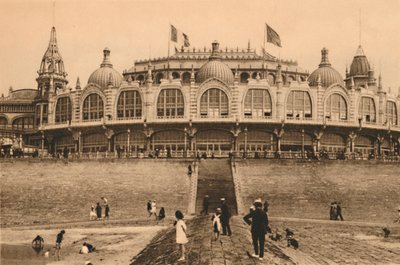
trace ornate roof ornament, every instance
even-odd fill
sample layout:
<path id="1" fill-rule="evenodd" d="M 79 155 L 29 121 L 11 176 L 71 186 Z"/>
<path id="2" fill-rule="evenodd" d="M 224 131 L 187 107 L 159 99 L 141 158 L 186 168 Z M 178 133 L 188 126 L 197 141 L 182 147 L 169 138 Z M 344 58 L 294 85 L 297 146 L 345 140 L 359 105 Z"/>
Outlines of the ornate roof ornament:
<path id="1" fill-rule="evenodd" d="M 76 90 L 80 90 L 81 89 L 80 80 L 78 76 L 77 79 L 75 88 Z"/>

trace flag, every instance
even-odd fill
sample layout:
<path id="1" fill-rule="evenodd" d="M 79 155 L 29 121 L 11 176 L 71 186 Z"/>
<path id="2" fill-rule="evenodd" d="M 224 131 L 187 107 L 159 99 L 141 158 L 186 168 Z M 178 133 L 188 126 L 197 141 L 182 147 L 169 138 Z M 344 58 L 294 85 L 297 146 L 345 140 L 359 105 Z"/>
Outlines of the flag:
<path id="1" fill-rule="evenodd" d="M 279 36 L 277 32 L 272 29 L 268 24 L 266 24 L 267 36 L 267 42 L 269 42 L 277 46 L 282 47 L 281 45 L 281 41 Z"/>
<path id="2" fill-rule="evenodd" d="M 188 36 L 184 33 L 182 33 L 183 37 L 184 45 L 182 46 L 187 47 L 191 46 L 190 45 L 189 39 Z"/>
<path id="3" fill-rule="evenodd" d="M 171 27 L 171 41 L 176 42 L 178 41 L 178 37 L 177 30 L 172 24 Z"/>

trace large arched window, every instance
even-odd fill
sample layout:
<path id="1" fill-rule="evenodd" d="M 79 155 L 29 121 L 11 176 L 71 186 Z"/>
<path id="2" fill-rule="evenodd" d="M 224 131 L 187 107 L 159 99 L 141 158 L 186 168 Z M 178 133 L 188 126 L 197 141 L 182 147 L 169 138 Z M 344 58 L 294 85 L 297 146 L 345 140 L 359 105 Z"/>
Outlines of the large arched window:
<path id="1" fill-rule="evenodd" d="M 386 108 L 386 119 L 387 123 L 394 125 L 397 125 L 398 121 L 397 112 L 397 108 L 395 103 L 391 101 L 387 101 Z"/>
<path id="2" fill-rule="evenodd" d="M 328 120 L 336 120 L 334 121 L 341 120 L 347 120 L 347 105 L 345 100 L 344 97 L 339 94 L 335 93 L 335 94 L 330 95 L 326 101 L 325 116 Z"/>
<path id="3" fill-rule="evenodd" d="M 257 118 L 266 117 L 270 117 L 272 114 L 272 107 L 271 98 L 269 93 L 267 90 L 259 89 L 249 89 L 245 97 L 244 112 L 245 117 L 259 117 Z"/>
<path id="4" fill-rule="evenodd" d="M 312 112 L 311 99 L 309 93 L 305 91 L 291 91 L 288 97 L 286 105 L 286 115 L 288 118 L 303 119 L 311 118 L 312 116 Z"/>
<path id="5" fill-rule="evenodd" d="M 183 96 L 182 92 L 178 89 L 163 89 L 160 93 L 157 102 L 157 117 L 168 117 L 173 118 L 180 117 L 184 116 L 184 103 Z"/>
<path id="6" fill-rule="evenodd" d="M 120 95 L 118 99 L 117 110 L 117 117 L 120 118 L 126 118 L 130 117 L 139 118 L 142 116 L 142 101 L 139 92 L 134 90 L 130 90 L 132 91 L 123 91 Z"/>
<path id="7" fill-rule="evenodd" d="M 361 117 L 363 121 L 370 122 L 376 122 L 376 113 L 375 104 L 373 99 L 369 97 L 362 97 L 359 106 L 359 114 Z"/>
<path id="8" fill-rule="evenodd" d="M 83 104 L 83 120 L 92 120 L 99 119 L 103 118 L 104 112 L 104 107 L 102 98 L 98 94 L 94 93 L 86 97 Z"/>
<path id="9" fill-rule="evenodd" d="M 5 129 L 8 123 L 8 122 L 7 118 L 4 117 L 0 117 L 0 129 Z"/>
<path id="10" fill-rule="evenodd" d="M 208 90 L 201 96 L 200 105 L 200 115 L 204 117 L 219 117 L 228 116 L 229 111 L 228 98 L 226 94 L 220 89 L 213 88 Z"/>
<path id="11" fill-rule="evenodd" d="M 71 102 L 69 97 L 62 97 L 57 100 L 55 115 L 55 122 L 58 123 L 63 123 L 67 121 L 71 121 L 72 113 Z"/>
<path id="12" fill-rule="evenodd" d="M 18 130 L 29 129 L 33 129 L 34 127 L 34 118 L 32 117 L 22 117 L 14 120 L 12 125 L 13 129 Z"/>

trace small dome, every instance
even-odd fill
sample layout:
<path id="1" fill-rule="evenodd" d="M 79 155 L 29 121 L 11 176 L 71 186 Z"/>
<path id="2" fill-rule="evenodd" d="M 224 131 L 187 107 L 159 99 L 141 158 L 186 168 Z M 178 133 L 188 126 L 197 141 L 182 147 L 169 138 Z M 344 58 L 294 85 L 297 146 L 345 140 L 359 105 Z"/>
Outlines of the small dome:
<path id="1" fill-rule="evenodd" d="M 113 68 L 113 66 L 109 59 L 110 55 L 110 51 L 107 47 L 103 51 L 104 57 L 103 61 L 99 68 L 93 72 L 90 76 L 88 80 L 88 83 L 93 83 L 98 85 L 104 88 L 108 86 L 109 85 L 111 85 L 115 87 L 119 87 L 121 84 L 123 80 L 123 78 L 121 74 Z"/>
<path id="2" fill-rule="evenodd" d="M 328 50 L 324 47 L 321 52 L 322 56 L 321 63 L 319 64 L 319 68 L 312 72 L 308 78 L 309 85 L 312 86 L 317 86 L 319 82 L 320 82 L 322 86 L 327 87 L 335 83 L 343 84 L 343 79 L 339 72 L 332 67 L 329 61 L 328 56 Z"/>
<path id="3" fill-rule="evenodd" d="M 350 76 L 360 76 L 358 75 L 368 76 L 368 73 L 371 69 L 369 63 L 365 54 L 361 46 L 362 45 L 360 45 L 357 50 L 356 54 L 353 59 L 352 63 L 350 67 Z"/>
<path id="4" fill-rule="evenodd" d="M 196 82 L 201 83 L 210 78 L 216 78 L 221 80 L 229 84 L 232 84 L 234 80 L 234 76 L 230 68 L 225 64 L 220 61 L 220 57 L 218 53 L 219 48 L 219 44 L 216 40 L 212 44 L 212 53 L 210 57 L 208 62 L 203 65 L 199 70 Z"/>

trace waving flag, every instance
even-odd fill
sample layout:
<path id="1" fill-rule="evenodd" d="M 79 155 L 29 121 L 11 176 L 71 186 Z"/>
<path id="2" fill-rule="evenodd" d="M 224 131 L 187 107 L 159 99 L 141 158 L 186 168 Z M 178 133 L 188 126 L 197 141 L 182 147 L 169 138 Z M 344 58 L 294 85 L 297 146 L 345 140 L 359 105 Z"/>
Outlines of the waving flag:
<path id="1" fill-rule="evenodd" d="M 171 27 L 171 41 L 176 42 L 178 41 L 178 37 L 177 30 L 172 24 Z"/>
<path id="2" fill-rule="evenodd" d="M 267 37 L 267 42 L 271 43 L 277 46 L 282 47 L 281 45 L 281 41 L 278 33 L 274 30 L 267 24 L 266 23 Z"/>

